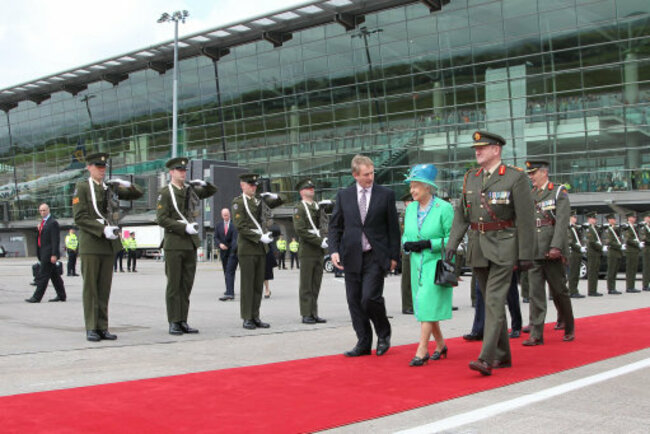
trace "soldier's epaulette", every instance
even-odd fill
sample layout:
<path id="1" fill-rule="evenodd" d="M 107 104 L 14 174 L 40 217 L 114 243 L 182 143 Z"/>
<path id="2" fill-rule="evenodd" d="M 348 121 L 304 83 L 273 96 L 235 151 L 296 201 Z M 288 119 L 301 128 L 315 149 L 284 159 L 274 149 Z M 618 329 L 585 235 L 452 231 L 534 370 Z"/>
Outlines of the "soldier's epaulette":
<path id="1" fill-rule="evenodd" d="M 518 171 L 523 173 L 524 169 L 516 166 L 511 165 L 507 165 L 507 167 Z M 501 166 L 504 167 L 506 166 Z"/>
<path id="2" fill-rule="evenodd" d="M 549 182 L 548 185 L 548 190 L 551 191 L 553 190 L 555 186 L 554 185 L 552 182 Z"/>
<path id="3" fill-rule="evenodd" d="M 464 195 L 466 192 L 466 187 L 467 179 L 469 175 L 474 169 L 469 169 L 464 176 L 463 186 L 462 191 Z"/>

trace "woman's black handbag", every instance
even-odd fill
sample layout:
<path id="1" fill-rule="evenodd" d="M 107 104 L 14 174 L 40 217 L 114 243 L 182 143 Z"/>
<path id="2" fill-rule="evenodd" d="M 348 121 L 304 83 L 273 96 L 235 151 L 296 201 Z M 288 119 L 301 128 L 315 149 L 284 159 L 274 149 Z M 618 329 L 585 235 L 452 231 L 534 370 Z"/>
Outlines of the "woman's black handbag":
<path id="1" fill-rule="evenodd" d="M 436 267 L 434 281 L 435 284 L 441 286 L 449 286 L 454 287 L 458 286 L 458 279 L 455 273 L 455 265 L 449 262 L 445 261 L 444 256 L 445 249 L 444 244 L 444 238 L 441 242 L 441 252 L 443 252 L 443 257 L 437 262 Z"/>

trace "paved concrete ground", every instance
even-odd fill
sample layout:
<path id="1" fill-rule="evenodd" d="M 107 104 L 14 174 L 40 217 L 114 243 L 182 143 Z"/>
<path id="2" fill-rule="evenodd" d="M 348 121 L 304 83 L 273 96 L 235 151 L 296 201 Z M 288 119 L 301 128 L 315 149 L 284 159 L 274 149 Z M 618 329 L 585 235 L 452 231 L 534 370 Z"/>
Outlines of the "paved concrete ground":
<path id="1" fill-rule="evenodd" d="M 223 275 L 217 262 L 199 264 L 191 305 L 189 323 L 200 330 L 200 334 L 176 337 L 168 335 L 164 300 L 165 282 L 163 263 L 144 259 L 138 263 L 139 273 L 119 273 L 115 275 L 109 313 L 111 331 L 120 337 L 114 342 L 89 343 L 85 339 L 81 298 L 81 277 L 64 278 L 69 300 L 65 303 L 47 303 L 55 294 L 50 286 L 41 304 L 28 304 L 23 300 L 31 295 L 31 259 L 4 259 L 0 260 L 0 322 L 3 332 L 0 336 L 0 395 L 7 395 L 251 365 L 340 353 L 355 343 L 346 304 L 343 280 L 325 274 L 320 302 L 320 315 L 328 319 L 327 325 L 301 325 L 298 307 L 298 270 L 275 270 L 275 280 L 271 282 L 272 297 L 262 302 L 262 319 L 271 323 L 271 329 L 250 331 L 241 328 L 238 302 L 221 302 L 217 300 L 224 290 Z M 644 369 L 531 406 L 461 427 L 452 432 L 492 432 L 505 429 L 512 432 L 646 432 L 650 422 L 650 369 Z M 417 426 L 584 377 L 650 357 L 650 341 L 648 337 L 648 349 L 557 374 L 334 430 L 342 432 L 392 432 Z M 413 317 L 401 314 L 399 277 L 392 276 L 386 279 L 385 295 L 393 329 L 392 345 L 410 344 L 418 340 L 419 328 Z M 588 316 L 650 306 L 650 292 L 574 300 L 575 317 Z M 469 332 L 473 315 L 469 294 L 469 277 L 454 292 L 454 304 L 461 307 L 452 320 L 443 323 L 443 333 L 450 338 Z M 526 323 L 529 307 L 521 304 Z M 581 281 L 580 291 L 586 294 L 586 281 Z"/>

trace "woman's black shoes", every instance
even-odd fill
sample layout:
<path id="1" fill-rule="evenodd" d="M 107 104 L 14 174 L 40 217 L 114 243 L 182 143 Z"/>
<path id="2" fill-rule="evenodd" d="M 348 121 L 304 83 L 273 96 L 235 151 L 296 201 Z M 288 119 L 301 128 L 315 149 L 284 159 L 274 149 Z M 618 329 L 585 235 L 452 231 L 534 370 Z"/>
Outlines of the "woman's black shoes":
<path id="1" fill-rule="evenodd" d="M 447 358 L 448 349 L 446 345 L 445 345 L 441 351 L 435 351 L 431 357 L 431 360 L 438 360 L 444 357 L 445 358 Z"/>
<path id="2" fill-rule="evenodd" d="M 417 356 L 416 356 L 410 361 L 409 366 L 422 366 L 428 361 L 430 357 L 428 353 L 423 357 L 421 358 Z"/>

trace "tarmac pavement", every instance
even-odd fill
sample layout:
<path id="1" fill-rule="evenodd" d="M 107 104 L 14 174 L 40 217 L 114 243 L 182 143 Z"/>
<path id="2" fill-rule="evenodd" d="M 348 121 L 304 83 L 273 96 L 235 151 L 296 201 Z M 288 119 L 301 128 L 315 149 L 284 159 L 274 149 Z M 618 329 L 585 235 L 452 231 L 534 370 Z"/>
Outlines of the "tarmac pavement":
<path id="1" fill-rule="evenodd" d="M 319 314 L 328 320 L 327 324 L 305 325 L 300 322 L 298 299 L 298 270 L 275 270 L 275 278 L 271 283 L 272 297 L 262 301 L 261 319 L 272 324 L 270 329 L 244 330 L 239 315 L 239 275 L 236 281 L 236 301 L 222 302 L 218 299 L 226 289 L 219 262 L 199 263 L 191 301 L 189 324 L 201 331 L 196 335 L 172 336 L 168 334 L 164 297 L 166 281 L 162 261 L 139 260 L 137 273 L 115 273 L 109 311 L 109 330 L 118 335 L 118 341 L 86 342 L 81 301 L 82 277 L 64 277 L 68 299 L 66 303 L 48 303 L 56 295 L 50 284 L 41 304 L 25 303 L 35 288 L 30 286 L 32 258 L 0 258 L 0 322 L 3 332 L 0 336 L 0 396 L 245 366 L 342 353 L 354 345 L 355 339 L 346 305 L 344 279 L 325 273 L 319 303 Z M 498 430 L 513 432 L 646 432 L 650 422 L 650 369 L 646 368 L 524 408 L 499 415 L 449 431 L 463 433 L 494 432 Z M 414 427 L 585 377 L 639 360 L 650 358 L 650 341 L 648 337 L 648 349 L 552 375 L 333 430 L 339 432 L 393 432 Z M 400 276 L 388 276 L 384 292 L 393 330 L 392 345 L 412 344 L 418 341 L 419 327 L 413 316 L 401 314 Z M 650 292 L 572 300 L 576 318 L 650 306 Z M 454 305 L 459 307 L 452 320 L 442 323 L 443 334 L 449 339 L 470 331 L 473 315 L 470 299 L 469 280 L 467 275 L 454 292 Z M 556 319 L 550 302 L 547 322 Z M 527 324 L 528 304 L 522 304 L 522 314 Z M 580 281 L 580 293 L 586 294 L 586 281 Z M 600 281 L 599 292 L 605 292 L 605 281 Z M 422 385 L 436 390 L 433 376 L 431 385 Z"/>

